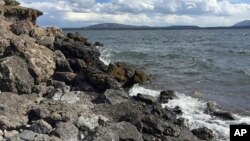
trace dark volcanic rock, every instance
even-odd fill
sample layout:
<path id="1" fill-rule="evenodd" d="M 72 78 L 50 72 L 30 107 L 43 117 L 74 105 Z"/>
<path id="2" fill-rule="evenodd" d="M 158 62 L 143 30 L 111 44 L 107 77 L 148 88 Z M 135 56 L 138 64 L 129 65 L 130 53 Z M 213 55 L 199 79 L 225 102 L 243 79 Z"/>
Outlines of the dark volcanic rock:
<path id="1" fill-rule="evenodd" d="M 209 129 L 205 127 L 202 128 L 194 129 L 193 128 L 192 133 L 200 139 L 208 141 L 212 141 L 214 138 L 214 136 L 212 130 Z"/>
<path id="2" fill-rule="evenodd" d="M 129 100 L 129 96 L 125 91 L 121 90 L 119 90 L 107 89 L 103 95 L 102 96 L 102 101 L 109 103 L 113 105 L 121 103 L 126 102 Z"/>
<path id="3" fill-rule="evenodd" d="M 78 43 L 73 43 L 66 41 L 65 41 L 61 39 L 57 39 L 55 42 L 55 48 L 56 50 L 60 50 L 65 56 L 66 58 L 83 59 L 88 66 L 95 66 L 96 63 L 99 59 L 100 53 L 96 47 L 92 46 L 88 46 L 84 45 L 85 44 L 80 42 Z"/>
<path id="4" fill-rule="evenodd" d="M 140 83 L 142 84 L 145 83 L 150 80 L 150 76 L 144 71 L 143 70 L 136 67 L 135 66 L 120 62 L 116 62 L 118 63 L 108 65 L 108 69 L 107 72 L 114 77 L 114 78 L 125 86 L 132 86 L 133 84 Z"/>
<path id="5" fill-rule="evenodd" d="M 177 98 L 173 90 L 170 90 L 166 91 L 162 91 L 160 94 L 160 95 L 159 101 L 162 103 L 168 103 L 168 101 L 173 99 L 176 98 Z"/>
<path id="6" fill-rule="evenodd" d="M 156 99 L 152 96 L 143 94 L 137 94 L 137 96 L 133 97 L 138 101 L 139 101 L 143 102 L 147 104 L 152 104 L 156 103 Z"/>
<path id="7" fill-rule="evenodd" d="M 55 50 L 54 53 L 55 53 L 56 61 L 56 71 L 63 72 L 73 72 L 73 71 L 70 66 L 68 61 L 66 59 L 62 52 L 59 50 Z"/>
<path id="8" fill-rule="evenodd" d="M 86 67 L 86 64 L 84 60 L 80 59 L 68 59 L 68 61 L 70 65 L 74 72 L 79 72 L 84 68 Z"/>
<path id="9" fill-rule="evenodd" d="M 95 42 L 94 45 L 95 46 L 105 46 L 103 44 L 99 42 Z"/>
<path id="10" fill-rule="evenodd" d="M 163 138 L 163 141 L 200 141 L 197 137 L 192 134 L 192 132 L 187 129 L 184 129 L 184 131 L 183 129 L 178 137 L 166 136 Z"/>
<path id="11" fill-rule="evenodd" d="M 206 113 L 211 115 L 216 116 L 224 120 L 235 120 L 235 118 L 233 114 L 227 111 L 224 111 L 218 108 L 217 107 L 216 103 L 212 102 L 208 102 L 207 104 L 207 108 L 205 112 Z"/>
<path id="12" fill-rule="evenodd" d="M 27 94 L 31 93 L 32 86 L 34 85 L 34 80 L 30 74 L 27 68 L 28 67 L 25 61 L 23 60 L 19 57 L 15 56 L 10 56 L 12 57 L 7 57 L 0 60 L 0 87 L 1 91 L 18 93 L 21 94 Z"/>
<path id="13" fill-rule="evenodd" d="M 79 74 L 78 78 L 79 83 L 86 82 L 87 82 L 93 86 L 93 87 L 102 92 L 106 90 L 107 89 L 118 89 L 120 88 L 120 84 L 111 76 L 93 67 L 87 67 L 89 68 L 84 68 Z"/>
<path id="14" fill-rule="evenodd" d="M 59 81 L 65 82 L 67 84 L 73 84 L 75 82 L 76 76 L 77 74 L 70 72 L 57 72 L 53 75 L 53 79 Z"/>

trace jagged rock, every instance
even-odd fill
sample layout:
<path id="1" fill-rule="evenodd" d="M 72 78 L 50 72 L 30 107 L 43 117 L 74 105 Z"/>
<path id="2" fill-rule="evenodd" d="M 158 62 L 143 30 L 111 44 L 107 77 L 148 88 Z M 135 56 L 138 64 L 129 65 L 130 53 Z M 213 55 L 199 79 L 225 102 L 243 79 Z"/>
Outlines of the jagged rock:
<path id="1" fill-rule="evenodd" d="M 86 65 L 91 66 L 95 66 L 96 62 L 99 60 L 100 53 L 96 47 L 92 46 L 88 46 L 84 45 L 85 44 L 80 42 L 78 43 L 70 43 L 72 42 L 65 41 L 61 39 L 57 39 L 54 44 L 56 50 L 60 50 L 65 56 L 66 58 L 83 59 L 86 64 Z"/>
<path id="2" fill-rule="evenodd" d="M 162 91 L 160 94 L 159 101 L 162 103 L 168 103 L 168 101 L 173 99 L 178 97 L 176 96 L 174 91 L 173 90 L 169 90 L 167 91 Z"/>
<path id="3" fill-rule="evenodd" d="M 107 89 L 118 89 L 120 88 L 120 84 L 111 76 L 101 71 L 96 68 L 92 67 L 87 67 L 82 70 L 77 77 L 78 81 L 78 83 L 87 82 L 90 84 L 99 91 L 103 92 L 104 91 Z"/>
<path id="4" fill-rule="evenodd" d="M 77 31 L 75 34 L 71 33 L 68 33 L 67 36 L 69 39 L 73 39 L 75 41 L 86 43 L 87 42 L 87 38 L 82 37 Z M 85 43 L 85 45 L 86 45 L 86 44 Z M 87 43 L 87 45 L 88 45 L 88 44 Z"/>
<path id="5" fill-rule="evenodd" d="M 139 69 L 136 67 L 132 65 L 127 64 L 122 62 L 118 62 L 114 64 L 109 64 L 107 71 L 110 75 L 114 77 L 114 78 L 125 86 L 132 86 L 133 84 L 140 83 L 142 84 L 150 80 L 150 76 L 145 72 L 141 69 Z"/>
<path id="6" fill-rule="evenodd" d="M 80 133 L 78 129 L 74 124 L 67 122 L 66 123 L 60 122 L 62 123 L 58 123 L 55 128 L 56 128 L 54 132 L 53 133 L 53 134 L 61 139 L 63 140 L 61 141 L 80 141 Z"/>
<path id="7" fill-rule="evenodd" d="M 141 121 L 143 117 L 144 116 L 140 113 L 134 112 L 130 112 L 132 113 L 127 113 L 119 119 L 120 123 L 122 121 L 129 122 L 135 126 L 139 132 L 142 132 L 142 129 L 143 125 Z"/>
<path id="8" fill-rule="evenodd" d="M 138 141 L 143 141 L 142 135 L 140 133 L 136 128 L 136 127 L 131 124 L 132 123 L 126 122 L 120 122 L 111 125 L 107 127 L 102 127 L 98 128 L 94 135 L 93 140 L 94 141 L 109 141 L 113 140 L 116 141 L 120 140 L 125 141 L 125 140 Z"/>
<path id="9" fill-rule="evenodd" d="M 40 11 L 29 8 L 27 8 L 19 6 L 4 6 L 4 15 L 7 20 L 10 21 L 14 23 L 17 21 L 19 22 L 28 21 L 32 22 L 34 25 L 36 22 L 37 17 L 41 16 L 43 13 Z"/>
<path id="10" fill-rule="evenodd" d="M 125 91 L 121 90 L 119 90 L 107 89 L 103 95 L 102 96 L 102 101 L 109 103 L 113 105 L 125 102 L 129 100 L 129 96 Z"/>
<path id="11" fill-rule="evenodd" d="M 30 42 L 25 42 L 22 40 L 18 38 L 17 37 L 14 41 L 13 39 L 13 46 L 8 49 L 16 53 L 14 54 L 19 54 L 23 57 L 24 57 L 28 64 L 29 71 L 30 71 L 32 75 L 36 80 L 38 82 L 45 81 L 51 77 L 54 73 L 56 66 L 54 58 L 54 53 L 49 49 L 43 46 Z"/>
<path id="12" fill-rule="evenodd" d="M 207 104 L 207 108 L 205 112 L 206 113 L 220 118 L 224 120 L 235 120 L 235 118 L 233 114 L 227 111 L 224 111 L 218 108 L 217 107 L 216 103 L 212 102 L 208 102 Z"/>
<path id="13" fill-rule="evenodd" d="M 34 95 L 19 95 L 12 93 L 2 93 L 4 92 L 0 93 L 0 129 L 16 129 L 21 127 L 25 127 L 29 120 L 27 115 L 27 111 L 28 107 L 34 103 L 36 101 L 37 97 Z"/>
<path id="14" fill-rule="evenodd" d="M 38 120 L 40 121 L 35 122 L 30 128 L 32 131 L 40 134 L 48 134 L 52 132 L 52 126 L 50 124 L 43 120 Z"/>
<path id="15" fill-rule="evenodd" d="M 10 46 L 10 41 L 7 39 L 2 38 L 1 35 L 1 28 L 0 31 L 0 55 L 4 55 L 3 54 L 6 48 Z"/>
<path id="16" fill-rule="evenodd" d="M 55 53 L 56 61 L 56 71 L 61 72 L 73 72 L 73 71 L 70 66 L 68 61 L 66 59 L 62 52 L 59 50 L 55 50 L 54 53 Z"/>
<path id="17" fill-rule="evenodd" d="M 156 135 L 162 135 L 165 129 L 164 126 L 164 121 L 163 121 L 160 119 L 153 116 L 148 116 L 142 119 L 143 124 L 144 122 L 143 127 L 143 132 L 149 134 L 158 136 Z"/>
<path id="18" fill-rule="evenodd" d="M 85 60 L 79 59 L 68 59 L 68 61 L 71 67 L 74 71 L 74 72 L 78 72 L 82 70 L 81 69 L 86 67 L 86 65 L 84 61 Z"/>
<path id="19" fill-rule="evenodd" d="M 211 141 L 215 138 L 214 137 L 212 130 L 209 129 L 205 127 L 202 128 L 194 129 L 193 128 L 192 133 L 200 139 L 202 140 Z"/>
<path id="20" fill-rule="evenodd" d="M 55 80 L 65 82 L 67 84 L 71 84 L 75 82 L 76 80 L 75 81 L 77 74 L 70 72 L 56 72 L 55 74 L 54 72 L 53 79 Z"/>
<path id="21" fill-rule="evenodd" d="M 133 97 L 138 101 L 139 101 L 143 102 L 147 104 L 152 104 L 156 103 L 156 99 L 152 96 L 143 94 L 137 94 L 137 96 Z"/>
<path id="22" fill-rule="evenodd" d="M 20 57 L 14 56 L 10 56 L 12 57 L 5 57 L 7 58 L 0 59 L 0 90 L 6 92 L 12 92 L 22 94 L 27 93 L 27 94 L 31 93 L 32 86 L 34 85 L 34 81 L 32 77 L 29 73 L 27 67 L 27 65 L 24 60 L 23 61 Z"/>
<path id="23" fill-rule="evenodd" d="M 25 34 L 29 35 L 32 29 L 31 27 L 33 26 L 33 23 L 29 22 L 17 22 L 13 23 L 10 27 L 12 28 L 10 29 L 14 34 L 18 35 Z"/>

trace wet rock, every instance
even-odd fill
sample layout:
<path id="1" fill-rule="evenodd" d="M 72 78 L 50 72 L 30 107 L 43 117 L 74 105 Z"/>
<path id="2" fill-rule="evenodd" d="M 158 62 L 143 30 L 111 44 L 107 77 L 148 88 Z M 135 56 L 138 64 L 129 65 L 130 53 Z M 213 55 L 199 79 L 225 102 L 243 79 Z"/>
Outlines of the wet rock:
<path id="1" fill-rule="evenodd" d="M 173 113 L 174 112 L 179 115 L 183 114 L 183 113 L 180 107 L 178 106 L 177 106 L 173 109 Z"/>
<path id="2" fill-rule="evenodd" d="M 83 69 L 79 74 L 78 78 L 78 83 L 85 82 L 87 82 L 92 85 L 92 87 L 96 88 L 96 90 L 102 92 L 106 90 L 107 89 L 120 89 L 120 84 L 111 76 L 101 71 L 96 68 L 90 67 Z"/>
<path id="3" fill-rule="evenodd" d="M 109 103 L 113 105 L 121 103 L 126 102 L 129 100 L 129 96 L 125 91 L 121 90 L 119 90 L 107 89 L 103 95 L 102 97 L 102 101 Z"/>
<path id="4" fill-rule="evenodd" d="M 202 140 L 211 141 L 214 139 L 214 135 L 212 131 L 212 130 L 209 129 L 205 127 L 201 127 L 203 128 L 194 129 L 193 128 L 192 133 L 200 139 Z"/>
<path id="5" fill-rule="evenodd" d="M 137 94 L 137 96 L 133 97 L 138 101 L 139 101 L 143 102 L 147 104 L 152 104 L 156 103 L 156 99 L 152 96 L 143 94 Z"/>
<path id="6" fill-rule="evenodd" d="M 120 62 L 113 64 L 109 64 L 107 72 L 114 77 L 117 81 L 121 83 L 125 86 L 132 86 L 133 84 L 140 83 L 144 83 L 148 81 L 149 81 L 150 78 L 148 74 L 141 69 L 139 69 L 136 67 L 132 65 L 127 64 L 122 62 Z"/>
<path id="7" fill-rule="evenodd" d="M 77 74 L 70 72 L 56 72 L 55 74 L 54 72 L 53 79 L 55 80 L 65 82 L 67 84 L 73 84 L 76 80 L 75 81 Z"/>
<path id="8" fill-rule="evenodd" d="M 116 141 L 120 140 L 125 141 L 126 139 L 126 141 L 130 140 L 135 141 L 143 141 L 142 135 L 138 131 L 135 126 L 134 127 L 131 123 L 125 122 L 120 122 L 111 125 L 107 127 L 104 127 L 98 128 L 94 135 L 93 141 L 109 141 L 113 140 Z"/>
<path id="9" fill-rule="evenodd" d="M 62 52 L 59 50 L 55 50 L 54 53 L 55 53 L 56 61 L 56 71 L 61 72 L 73 72 L 73 71 L 70 66 L 68 61 L 66 59 Z"/>
<path id="10" fill-rule="evenodd" d="M 40 134 L 48 134 L 52 132 L 52 126 L 50 124 L 43 120 L 38 120 L 40 121 L 35 122 L 30 128 L 32 131 Z"/>
<path id="11" fill-rule="evenodd" d="M 87 42 L 87 38 L 82 37 L 77 31 L 74 35 L 73 33 L 68 33 L 67 36 L 69 39 L 73 39 L 74 41 L 85 42 L 83 43 Z"/>
<path id="12" fill-rule="evenodd" d="M 29 120 L 27 115 L 27 111 L 28 107 L 34 103 L 36 101 L 37 97 L 34 95 L 19 95 L 12 93 L 2 93 L 4 92 L 0 93 L 0 129 L 16 129 L 21 127 L 25 127 Z"/>
<path id="13" fill-rule="evenodd" d="M 205 113 L 218 117 L 224 120 L 235 120 L 235 118 L 233 114 L 227 111 L 224 111 L 218 108 L 217 107 L 216 103 L 212 102 L 208 102 L 207 105 L 207 110 L 206 108 Z"/>
<path id="14" fill-rule="evenodd" d="M 105 46 L 103 44 L 99 42 L 95 42 L 94 45 L 95 46 Z"/>
<path id="15" fill-rule="evenodd" d="M 168 103 L 168 101 L 174 99 L 178 97 L 176 96 L 174 91 L 173 90 L 169 90 L 167 91 L 162 91 L 160 94 L 159 101 L 162 103 Z"/>
<path id="16" fill-rule="evenodd" d="M 68 59 L 68 61 L 70 65 L 74 72 L 80 72 L 82 69 L 83 68 L 87 67 L 86 66 L 86 62 L 85 64 L 84 60 L 80 59 Z"/>
<path id="17" fill-rule="evenodd" d="M 9 49 L 12 50 L 17 54 L 19 54 L 27 61 L 29 70 L 30 71 L 32 76 L 36 79 L 37 82 L 45 81 L 51 77 L 54 73 L 55 67 L 56 69 L 56 64 L 54 58 L 54 53 L 49 49 L 43 46 L 30 42 L 24 42 L 24 41 L 20 39 L 16 39 L 15 41 L 14 39 L 13 46 Z"/>
<path id="18" fill-rule="evenodd" d="M 27 94 L 31 93 L 32 86 L 34 85 L 34 81 L 27 68 L 27 65 L 24 60 L 23 61 L 20 57 L 14 56 L 10 56 L 12 57 L 8 57 L 1 59 L 0 60 L 0 89 L 1 91 L 18 93 L 21 94 Z"/>
<path id="19" fill-rule="evenodd" d="M 66 123 L 60 122 L 62 123 L 58 123 L 56 126 L 56 128 L 54 132 L 53 133 L 53 134 L 61 139 L 63 140 L 61 141 L 80 141 L 80 134 L 78 129 L 74 124 L 67 122 Z"/>

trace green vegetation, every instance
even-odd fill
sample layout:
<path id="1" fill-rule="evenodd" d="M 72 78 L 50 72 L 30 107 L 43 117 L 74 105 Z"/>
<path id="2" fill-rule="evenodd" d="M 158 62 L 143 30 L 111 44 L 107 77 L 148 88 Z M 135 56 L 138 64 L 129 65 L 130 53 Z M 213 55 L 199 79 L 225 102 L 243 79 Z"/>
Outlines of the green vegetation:
<path id="1" fill-rule="evenodd" d="M 13 6 L 20 5 L 20 3 L 18 1 L 14 0 L 3 0 L 5 1 L 5 5 L 12 5 Z"/>

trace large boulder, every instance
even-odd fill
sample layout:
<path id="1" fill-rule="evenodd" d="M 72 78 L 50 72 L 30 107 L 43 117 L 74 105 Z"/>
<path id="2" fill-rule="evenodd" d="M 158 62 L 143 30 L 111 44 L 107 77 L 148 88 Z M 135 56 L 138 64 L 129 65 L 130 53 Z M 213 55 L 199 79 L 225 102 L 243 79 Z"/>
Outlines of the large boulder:
<path id="1" fill-rule="evenodd" d="M 88 68 L 84 68 L 79 74 L 78 78 L 77 78 L 78 83 L 87 82 L 93 86 L 98 91 L 103 92 L 107 89 L 118 89 L 120 88 L 120 84 L 111 76 L 101 71 L 96 68 L 92 67 L 86 67 Z"/>
<path id="2" fill-rule="evenodd" d="M 215 116 L 224 120 L 235 120 L 235 116 L 230 112 L 222 110 L 218 108 L 216 103 L 212 102 L 208 102 L 207 105 L 207 109 L 206 107 L 205 113 Z"/>
<path id="3" fill-rule="evenodd" d="M 48 79 L 54 74 L 54 71 L 56 67 L 55 58 L 54 52 L 47 48 L 43 46 L 30 42 L 25 42 L 21 39 L 19 38 L 17 38 L 13 40 L 13 44 L 8 50 L 9 52 L 13 52 L 18 55 L 22 56 L 26 61 L 28 65 L 29 70 L 34 78 L 35 78 L 36 82 L 46 81 Z"/>
<path id="4" fill-rule="evenodd" d="M 174 99 L 178 97 L 176 96 L 174 91 L 172 90 L 168 90 L 166 91 L 161 91 L 160 94 L 159 101 L 162 103 L 168 103 L 168 101 Z"/>
<path id="5" fill-rule="evenodd" d="M 96 47 L 92 46 L 87 46 L 82 42 L 71 42 L 65 39 L 59 39 L 57 38 L 54 44 L 56 50 L 60 50 L 65 56 L 66 58 L 83 59 L 88 66 L 95 66 L 97 61 L 99 60 L 100 53 Z"/>
<path id="6" fill-rule="evenodd" d="M 213 131 L 205 127 L 201 127 L 203 128 L 194 129 L 193 128 L 192 133 L 200 139 L 202 140 L 211 141 L 213 140 L 215 136 L 214 137 Z"/>
<path id="7" fill-rule="evenodd" d="M 21 94 L 25 94 L 31 93 L 32 87 L 34 85 L 34 81 L 28 70 L 28 67 L 25 61 L 19 57 L 15 56 L 10 56 L 12 57 L 8 57 L 1 59 L 0 60 L 0 89 L 1 91 L 18 93 Z"/>
<path id="8" fill-rule="evenodd" d="M 69 63 L 62 52 L 59 50 L 55 50 L 54 53 L 55 53 L 56 61 L 56 71 L 63 72 L 73 72 L 73 71 L 70 66 Z"/>
<path id="9" fill-rule="evenodd" d="M 122 62 L 118 62 L 114 64 L 110 64 L 108 67 L 107 72 L 112 76 L 118 81 L 124 85 L 122 86 L 132 86 L 133 84 L 140 83 L 142 84 L 150 80 L 150 76 L 143 70 L 136 67 L 132 65 L 127 64 Z"/>

